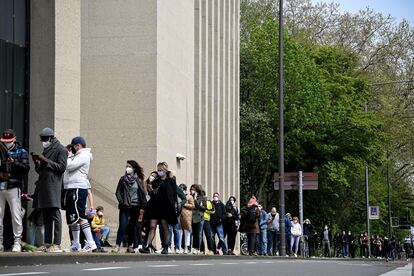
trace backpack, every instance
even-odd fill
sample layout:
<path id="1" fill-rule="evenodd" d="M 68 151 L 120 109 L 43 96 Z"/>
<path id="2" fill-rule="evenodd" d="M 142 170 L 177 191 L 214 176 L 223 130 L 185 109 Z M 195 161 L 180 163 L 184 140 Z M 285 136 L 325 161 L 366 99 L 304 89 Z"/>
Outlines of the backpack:
<path id="1" fill-rule="evenodd" d="M 247 217 L 246 215 L 247 220 L 245 221 L 249 224 L 253 224 L 256 223 L 257 219 L 256 214 L 256 207 L 254 206 L 249 208 L 248 207 L 247 213 Z"/>

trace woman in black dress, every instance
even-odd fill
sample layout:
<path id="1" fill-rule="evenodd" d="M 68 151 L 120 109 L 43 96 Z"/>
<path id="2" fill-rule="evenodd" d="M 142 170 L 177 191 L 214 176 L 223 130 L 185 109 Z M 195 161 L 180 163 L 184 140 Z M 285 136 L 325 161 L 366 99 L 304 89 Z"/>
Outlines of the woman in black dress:
<path id="1" fill-rule="evenodd" d="M 168 226 L 177 224 L 178 223 L 175 206 L 177 199 L 177 189 L 176 180 L 171 171 L 168 170 L 168 164 L 165 162 L 161 162 L 157 164 L 157 173 L 153 172 L 147 181 L 148 185 L 148 190 L 151 197 L 147 205 L 146 212 L 150 225 L 147 241 L 147 245 L 143 248 L 139 250 L 142 253 L 150 253 L 150 248 L 153 248 L 152 243 L 155 235 L 157 224 L 160 222 L 163 231 L 162 232 L 164 236 L 162 247 L 162 254 L 168 254 L 168 247 L 169 235 Z"/>

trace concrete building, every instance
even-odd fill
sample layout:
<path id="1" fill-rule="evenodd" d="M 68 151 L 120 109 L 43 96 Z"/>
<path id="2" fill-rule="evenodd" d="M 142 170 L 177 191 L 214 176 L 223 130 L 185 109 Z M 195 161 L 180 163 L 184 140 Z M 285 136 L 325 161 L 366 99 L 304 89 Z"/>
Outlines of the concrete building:
<path id="1" fill-rule="evenodd" d="M 31 0 L 1 0 L 0 5 L 9 7 L 6 19 L 17 12 L 16 7 L 22 6 L 22 23 L 26 28 L 20 48 L 27 53 L 24 65 L 28 74 L 20 79 L 25 85 L 22 93 L 14 93 L 25 99 L 26 112 L 22 115 L 0 120 L 2 128 L 13 127 L 18 129 L 18 135 L 25 138 L 24 142 L 30 151 L 41 152 L 38 134 L 42 128 L 48 126 L 54 128 L 58 139 L 64 144 L 68 144 L 73 136 L 83 135 L 94 156 L 90 174 L 96 205 L 104 205 L 112 221 L 117 222 L 117 204 L 114 194 L 119 177 L 124 173 L 126 160 L 135 159 L 143 166 L 146 174 L 154 170 L 157 161 L 166 161 L 175 173 L 178 183 L 199 183 L 205 187 L 207 196 L 219 191 L 225 201 L 231 195 L 239 196 L 239 0 Z M 1 57 L 9 55 L 4 45 L 11 41 L 0 32 Z M 7 105 L 6 99 L 13 88 L 4 89 L 4 85 L 0 87 L 1 106 Z M 29 179 L 29 191 L 33 190 L 33 185 L 36 175 L 31 171 Z M 0 117 L 9 116 L 9 109 L 1 108 Z M 15 28 L 16 19 L 5 22 Z M 177 154 L 185 156 L 184 160 L 176 159 Z M 0 75 L 6 74 L 5 66 Z M 5 12 L 0 6 L 0 13 Z"/>

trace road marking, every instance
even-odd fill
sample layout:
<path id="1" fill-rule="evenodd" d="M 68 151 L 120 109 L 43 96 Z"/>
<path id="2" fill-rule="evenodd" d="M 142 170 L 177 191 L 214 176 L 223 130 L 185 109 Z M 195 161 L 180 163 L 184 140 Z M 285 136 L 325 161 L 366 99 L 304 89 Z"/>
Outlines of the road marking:
<path id="1" fill-rule="evenodd" d="M 257 262 L 245 262 L 245 264 L 257 264 Z"/>
<path id="2" fill-rule="evenodd" d="M 265 261 L 261 263 L 265 264 L 272 264 L 275 262 L 269 261 Z"/>
<path id="3" fill-rule="evenodd" d="M 155 268 L 172 267 L 176 267 L 180 265 L 148 265 L 148 267 Z"/>
<path id="4" fill-rule="evenodd" d="M 220 263 L 223 265 L 236 265 L 240 263 L 232 263 L 228 262 L 230 263 Z"/>
<path id="5" fill-rule="evenodd" d="M 411 276 L 412 270 L 412 264 L 410 263 L 406 265 L 407 266 L 397 268 L 384 274 L 380 275 L 381 276 Z"/>
<path id="6" fill-rule="evenodd" d="M 10 276 L 25 275 L 37 275 L 46 274 L 50 274 L 50 272 L 23 272 L 21 273 L 14 273 L 4 274 L 0 274 L 0 276 Z"/>
<path id="7" fill-rule="evenodd" d="M 200 264 L 189 264 L 192 266 L 210 266 L 214 264 L 206 263 L 202 263 Z"/>
<path id="8" fill-rule="evenodd" d="M 102 267 L 104 268 L 100 267 L 102 268 L 96 268 L 82 269 L 85 271 L 99 271 L 110 270 L 123 269 L 130 268 L 128 267 Z"/>

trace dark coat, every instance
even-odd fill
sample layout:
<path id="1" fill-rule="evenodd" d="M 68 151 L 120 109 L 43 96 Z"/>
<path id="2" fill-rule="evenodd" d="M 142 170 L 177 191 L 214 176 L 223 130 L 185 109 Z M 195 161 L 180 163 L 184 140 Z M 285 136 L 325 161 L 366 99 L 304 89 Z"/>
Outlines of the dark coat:
<path id="1" fill-rule="evenodd" d="M 61 192 L 63 184 L 63 173 L 65 172 L 67 163 L 68 153 L 65 147 L 55 138 L 53 138 L 49 147 L 43 150 L 43 154 L 46 158 L 47 162 L 36 163 L 35 170 L 40 175 L 36 184 L 38 195 L 38 208 L 61 208 Z"/>
<path id="2" fill-rule="evenodd" d="M 116 191 L 116 197 L 118 201 L 118 207 L 119 209 L 124 208 L 131 208 L 131 200 L 129 190 L 132 187 L 124 180 L 124 176 L 120 177 Z M 146 197 L 142 180 L 138 179 L 137 178 L 138 188 L 138 196 L 139 206 L 137 206 L 141 209 L 145 208 L 147 201 L 146 202 Z"/>
<path id="3" fill-rule="evenodd" d="M 161 210 L 160 215 L 160 219 L 165 219 L 169 225 L 174 225 L 178 223 L 176 211 L 177 195 L 177 188 L 176 181 L 175 177 L 168 177 L 164 180 L 158 179 L 154 181 L 160 181 L 158 194 L 159 200 L 159 204 L 158 208 Z"/>
<path id="4" fill-rule="evenodd" d="M 215 213 L 213 214 L 211 214 L 210 221 L 210 225 L 214 227 L 215 227 L 222 224 L 224 219 L 225 219 L 226 215 L 225 209 L 225 205 L 220 201 L 217 202 L 213 201 L 212 200 L 213 207 L 214 205 Z"/>
<path id="5" fill-rule="evenodd" d="M 239 219 L 239 214 L 238 209 L 233 206 L 230 202 L 227 202 L 225 206 L 225 217 L 223 221 L 223 225 L 225 229 L 233 231 L 237 230 L 237 226 L 236 221 L 240 220 Z"/>
<path id="6" fill-rule="evenodd" d="M 7 180 L 8 184 L 7 185 L 7 189 L 18 188 L 22 189 L 23 187 L 24 178 L 25 178 L 30 169 L 28 155 L 27 151 L 20 146 L 20 144 L 16 143 L 16 147 L 11 150 L 7 151 L 9 157 L 13 159 L 14 161 L 10 163 L 11 168 L 10 172 L 10 176 Z"/>
<path id="7" fill-rule="evenodd" d="M 240 232 L 251 233 L 256 233 L 256 234 L 260 233 L 259 224 L 258 220 L 260 217 L 260 211 L 258 207 L 256 206 L 252 206 L 242 210 L 241 215 L 241 224 L 239 230 Z M 249 223 L 247 220 L 247 218 L 249 211 L 251 208 L 255 208 L 256 214 L 256 218 L 255 223 Z"/>

